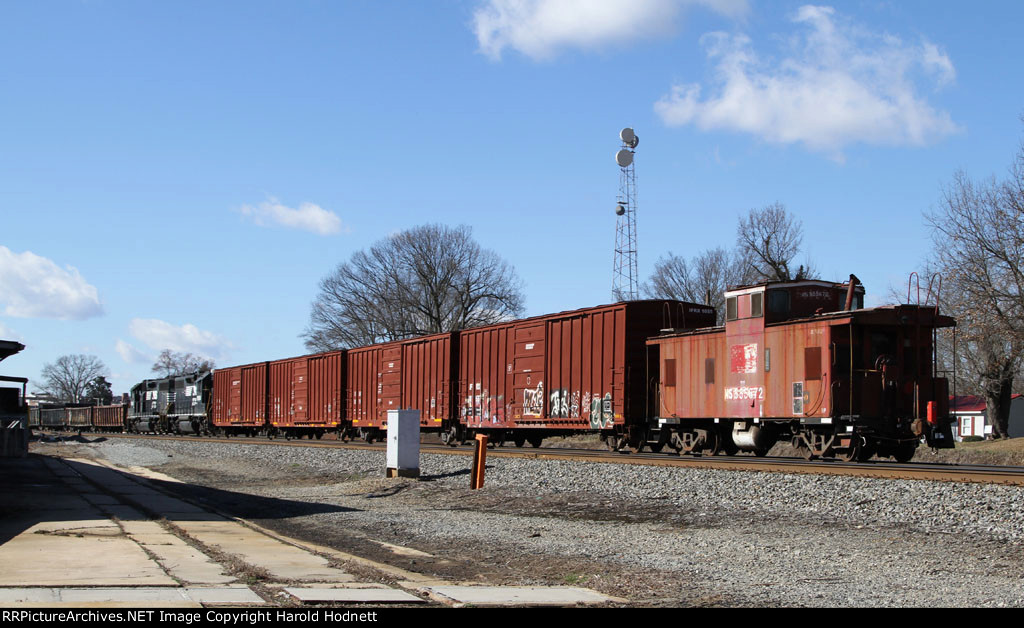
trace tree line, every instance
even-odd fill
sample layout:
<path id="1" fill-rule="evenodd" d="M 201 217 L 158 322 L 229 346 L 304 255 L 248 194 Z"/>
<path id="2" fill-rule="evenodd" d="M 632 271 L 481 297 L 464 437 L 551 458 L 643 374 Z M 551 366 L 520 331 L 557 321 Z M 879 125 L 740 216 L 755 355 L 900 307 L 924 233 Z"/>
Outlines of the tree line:
<path id="1" fill-rule="evenodd" d="M 939 206 L 926 215 L 932 234 L 933 248 L 926 265 L 929 284 L 935 286 L 940 310 L 957 318 L 957 328 L 943 333 L 938 349 L 943 370 L 956 373 L 965 393 L 984 396 L 987 406 L 987 421 L 1000 437 L 1007 437 L 1011 394 L 1024 391 L 1020 377 L 1024 366 L 1024 145 L 1022 141 L 1005 177 L 976 180 L 959 171 L 943 189 Z"/>
<path id="2" fill-rule="evenodd" d="M 718 247 L 706 250 L 688 259 L 670 252 L 658 260 L 650 277 L 642 286 L 642 292 L 648 298 L 666 298 L 710 305 L 715 308 L 719 325 L 724 321 L 724 293 L 729 287 L 777 280 L 784 281 L 817 278 L 817 273 L 809 260 L 796 264 L 803 238 L 802 222 L 788 212 L 783 204 L 777 202 L 759 209 L 752 209 L 738 221 L 734 249 Z"/>
<path id="3" fill-rule="evenodd" d="M 96 355 L 73 354 L 59 356 L 54 362 L 44 364 L 41 375 L 41 386 L 37 393 L 48 396 L 61 403 L 91 403 L 95 405 L 110 405 L 113 401 L 113 394 L 109 377 L 109 369 Z M 164 349 L 150 369 L 156 376 L 165 377 L 181 375 L 215 368 L 215 362 L 211 359 L 185 352 L 175 352 L 169 349 Z"/>

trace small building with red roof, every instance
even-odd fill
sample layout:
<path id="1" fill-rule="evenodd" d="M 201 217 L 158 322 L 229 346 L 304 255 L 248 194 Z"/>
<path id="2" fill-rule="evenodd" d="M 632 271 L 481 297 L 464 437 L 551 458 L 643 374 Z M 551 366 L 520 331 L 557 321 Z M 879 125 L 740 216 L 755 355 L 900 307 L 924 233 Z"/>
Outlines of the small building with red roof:
<path id="1" fill-rule="evenodd" d="M 983 438 L 992 438 L 995 430 L 993 426 L 987 423 L 986 415 L 987 403 L 984 397 L 971 395 L 950 397 L 950 411 L 956 421 L 953 430 L 954 439 L 960 441 L 967 436 L 979 436 Z M 1024 395 L 1015 394 L 1011 396 L 1008 431 L 1010 438 L 1024 437 Z"/>

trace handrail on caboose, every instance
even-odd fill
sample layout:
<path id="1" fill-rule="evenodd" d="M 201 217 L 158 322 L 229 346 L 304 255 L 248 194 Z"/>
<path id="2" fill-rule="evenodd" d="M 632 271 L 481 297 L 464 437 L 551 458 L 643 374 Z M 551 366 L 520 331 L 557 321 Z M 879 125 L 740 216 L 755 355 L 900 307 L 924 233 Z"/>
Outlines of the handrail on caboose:
<path id="1" fill-rule="evenodd" d="M 927 305 L 933 294 L 935 298 L 935 314 L 937 315 L 939 311 L 939 299 L 941 291 L 942 279 L 940 273 L 933 273 L 929 280 L 924 304 Z M 916 277 L 917 297 L 916 305 L 921 306 L 920 291 L 920 278 L 917 272 L 913 271 L 908 279 L 908 290 L 906 304 L 911 304 L 910 298 L 911 288 L 914 283 Z"/>

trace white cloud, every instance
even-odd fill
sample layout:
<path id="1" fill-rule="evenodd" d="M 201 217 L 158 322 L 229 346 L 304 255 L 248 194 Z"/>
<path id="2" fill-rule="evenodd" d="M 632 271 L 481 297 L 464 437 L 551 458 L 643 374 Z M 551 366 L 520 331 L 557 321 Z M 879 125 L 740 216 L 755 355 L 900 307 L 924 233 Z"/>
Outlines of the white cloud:
<path id="1" fill-rule="evenodd" d="M 11 329 L 7 327 L 0 321 L 0 340 L 18 341 L 18 342 L 22 341 L 22 337 L 18 333 Z"/>
<path id="2" fill-rule="evenodd" d="M 342 232 L 343 228 L 340 218 L 334 213 L 312 203 L 304 202 L 296 209 L 285 206 L 276 199 L 272 197 L 256 206 L 245 205 L 240 210 L 243 215 L 250 217 L 257 225 L 264 226 L 274 224 L 313 232 L 322 235 L 329 235 Z"/>
<path id="3" fill-rule="evenodd" d="M 747 0 L 487 0 L 474 14 L 473 27 L 478 40 L 480 51 L 497 61 L 505 48 L 514 49 L 535 60 L 550 58 L 563 48 L 599 49 L 672 33 L 679 15 L 685 7 L 699 5 L 731 17 L 737 17 L 746 13 L 748 8 Z"/>
<path id="4" fill-rule="evenodd" d="M 876 145 L 926 145 L 959 130 L 946 111 L 936 111 L 919 92 L 918 85 L 944 86 L 956 79 L 953 64 L 938 46 L 924 40 L 920 45 L 908 44 L 891 35 L 878 35 L 838 17 L 831 7 L 803 6 L 793 18 L 800 32 L 789 40 L 788 52 L 780 61 L 760 56 L 747 36 L 711 32 L 700 39 L 715 67 L 709 97 L 701 99 L 702 85 L 694 84 L 675 85 L 670 93 L 655 104 L 655 110 L 668 126 L 694 125 L 703 130 L 728 130 L 745 132 L 778 144 L 799 143 L 814 151 L 825 152 L 840 160 L 842 147 L 859 142 Z"/>
<path id="5" fill-rule="evenodd" d="M 143 353 L 130 344 L 118 338 L 115 345 L 115 348 L 117 352 L 125 362 L 135 364 L 153 362 L 155 358 Z"/>
<path id="6" fill-rule="evenodd" d="M 32 318 L 36 317 L 81 320 L 103 314 L 103 308 L 98 297 L 97 289 L 86 281 L 74 267 L 67 266 L 63 269 L 49 259 L 34 254 L 28 251 L 18 254 L 0 245 L 0 302 L 5 304 L 4 313 L 10 316 Z"/>
<path id="7" fill-rule="evenodd" d="M 214 333 L 201 330 L 192 324 L 176 326 L 161 320 L 135 318 L 130 321 L 129 330 L 132 336 L 154 350 L 159 351 L 166 349 L 178 352 L 189 352 L 216 359 L 223 359 L 233 347 L 229 341 Z M 138 352 L 130 344 L 118 342 L 117 350 L 127 361 L 131 361 L 127 356 L 135 358 L 142 354 Z"/>

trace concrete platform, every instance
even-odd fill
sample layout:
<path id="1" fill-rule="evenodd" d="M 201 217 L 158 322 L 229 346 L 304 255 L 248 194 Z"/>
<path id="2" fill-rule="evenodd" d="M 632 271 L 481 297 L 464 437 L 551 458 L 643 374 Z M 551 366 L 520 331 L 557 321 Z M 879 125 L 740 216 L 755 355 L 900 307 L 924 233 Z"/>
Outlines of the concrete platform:
<path id="1" fill-rule="evenodd" d="M 326 559 L 248 528 L 232 521 L 179 521 L 175 523 L 194 539 L 223 553 L 235 556 L 247 564 L 267 572 L 273 581 L 328 582 L 347 582 L 353 580 L 352 576 L 338 569 L 330 567 Z"/>
<path id="2" fill-rule="evenodd" d="M 123 532 L 119 526 L 78 492 L 79 483 L 65 484 L 62 479 L 76 480 L 79 475 L 58 461 L 32 456 L 14 461 L 6 460 L 0 469 L 5 476 L 5 489 L 0 495 L 0 508 L 6 515 L 0 521 L 0 586 L 62 586 L 177 585 L 175 581 Z"/>
<path id="3" fill-rule="evenodd" d="M 387 587 L 379 586 L 377 587 L 327 588 L 303 587 L 288 587 L 283 590 L 303 603 L 366 603 L 370 604 L 387 603 L 422 603 L 426 601 L 407 592 Z"/>
<path id="4" fill-rule="evenodd" d="M 0 477 L 5 477 L 5 489 L 0 494 L 0 607 L 34 606 L 153 607 L 194 607 L 213 604 L 249 605 L 267 603 L 238 579 L 257 576 L 265 591 L 283 588 L 270 603 L 278 603 L 288 595 L 303 603 L 421 604 L 430 599 L 447 604 L 489 606 L 573 605 L 624 602 L 586 589 L 572 588 L 453 586 L 429 576 L 310 543 L 290 539 L 256 525 L 225 517 L 164 493 L 145 478 L 161 482 L 177 481 L 155 472 L 133 474 L 108 464 L 85 460 L 64 460 L 31 454 L 25 459 L 0 459 Z M 330 565 L 348 561 L 395 578 L 401 588 L 356 581 L 352 575 Z M 421 555 L 417 550 L 384 544 L 397 555 Z"/>
<path id="5" fill-rule="evenodd" d="M 19 606 L 44 607 L 66 606 L 71 607 L 99 606 L 108 607 L 112 606 L 144 608 L 157 606 L 178 607 L 201 607 L 207 604 L 242 605 L 266 605 L 265 601 L 247 588 L 230 587 L 214 588 L 173 587 L 163 588 L 144 587 L 118 588 L 61 588 L 43 587 L 39 588 L 0 588 L 0 607 L 15 607 Z"/>
<path id="6" fill-rule="evenodd" d="M 572 606 L 584 604 L 600 604 L 612 602 L 625 602 L 626 600 L 609 597 L 589 589 L 570 587 L 499 587 L 477 586 L 432 586 L 426 588 L 429 592 L 443 596 L 460 604 L 479 606 Z"/>

